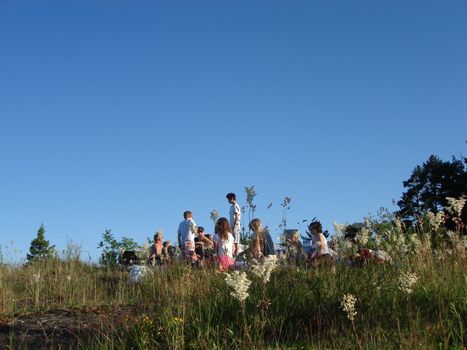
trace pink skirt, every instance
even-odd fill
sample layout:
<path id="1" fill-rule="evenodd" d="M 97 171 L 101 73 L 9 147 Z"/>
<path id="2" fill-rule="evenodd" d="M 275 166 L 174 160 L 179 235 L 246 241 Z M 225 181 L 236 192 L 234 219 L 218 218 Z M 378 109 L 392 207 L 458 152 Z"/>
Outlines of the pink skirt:
<path id="1" fill-rule="evenodd" d="M 235 265 L 235 260 L 232 258 L 228 256 L 218 256 L 216 259 L 218 266 L 220 270 L 227 270 Z"/>

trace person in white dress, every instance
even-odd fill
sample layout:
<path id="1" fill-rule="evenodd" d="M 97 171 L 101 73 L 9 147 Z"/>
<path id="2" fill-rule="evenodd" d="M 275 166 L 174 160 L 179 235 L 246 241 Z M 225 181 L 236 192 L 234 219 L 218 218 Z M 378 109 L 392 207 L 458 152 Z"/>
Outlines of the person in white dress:
<path id="1" fill-rule="evenodd" d="M 214 245 L 214 249 L 217 255 L 216 261 L 219 271 L 225 271 L 233 267 L 235 263 L 234 257 L 234 253 L 235 243 L 234 237 L 231 232 L 230 224 L 226 218 L 219 218 L 216 224 L 215 230 L 215 234 L 213 238 Z"/>

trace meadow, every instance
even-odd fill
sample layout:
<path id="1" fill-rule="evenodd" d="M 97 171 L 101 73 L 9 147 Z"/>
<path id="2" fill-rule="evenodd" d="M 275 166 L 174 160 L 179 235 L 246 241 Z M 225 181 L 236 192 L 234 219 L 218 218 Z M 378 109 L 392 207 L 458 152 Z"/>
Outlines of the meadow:
<path id="1" fill-rule="evenodd" d="M 371 261 L 356 265 L 343 262 L 320 266 L 290 265 L 280 258 L 274 266 L 257 265 L 229 275 L 231 279 L 236 279 L 237 290 L 228 285 L 226 273 L 216 273 L 213 268 L 195 269 L 180 263 L 156 271 L 139 283 L 128 283 L 128 271 L 119 267 L 106 267 L 83 262 L 79 254 L 71 250 L 62 256 L 22 266 L 1 265 L 0 270 L 0 347 L 8 349 L 34 348 L 131 349 L 391 349 L 464 349 L 466 345 L 467 289 L 466 236 L 460 232 L 449 231 L 427 224 L 422 231 L 405 230 L 398 221 L 379 224 L 367 223 L 353 242 L 345 240 L 339 226 L 332 239 L 333 245 L 342 257 L 354 255 L 357 244 L 384 249 L 392 258 L 392 263 L 380 264 Z"/>

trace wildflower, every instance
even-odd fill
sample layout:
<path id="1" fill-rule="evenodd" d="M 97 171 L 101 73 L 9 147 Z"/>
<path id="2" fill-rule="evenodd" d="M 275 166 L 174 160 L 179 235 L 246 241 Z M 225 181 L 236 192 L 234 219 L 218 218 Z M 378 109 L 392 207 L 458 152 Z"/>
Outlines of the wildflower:
<path id="1" fill-rule="evenodd" d="M 211 219 L 214 223 L 214 225 L 219 217 L 219 213 L 215 210 L 212 210 L 210 213 L 210 217 Z"/>
<path id="2" fill-rule="evenodd" d="M 184 322 L 183 318 L 175 317 L 174 316 L 173 320 L 175 323 L 180 325 L 184 323 Z"/>
<path id="3" fill-rule="evenodd" d="M 368 228 L 364 228 L 357 234 L 356 239 L 357 243 L 362 246 L 365 246 L 368 242 L 370 236 L 370 232 Z"/>
<path id="4" fill-rule="evenodd" d="M 375 239 L 374 239 L 376 247 L 380 247 L 382 243 L 382 236 L 380 234 L 376 234 L 375 237 Z"/>
<path id="5" fill-rule="evenodd" d="M 448 201 L 448 205 L 446 208 L 448 212 L 457 217 L 460 217 L 462 213 L 463 208 L 466 202 L 466 198 L 461 197 L 458 199 L 450 197 L 446 197 L 447 203 Z"/>
<path id="6" fill-rule="evenodd" d="M 416 273 L 412 273 L 408 272 L 407 273 L 403 273 L 400 277 L 399 282 L 399 289 L 407 294 L 411 294 L 413 291 L 413 287 L 416 283 L 417 282 L 419 277 Z"/>
<path id="7" fill-rule="evenodd" d="M 442 212 L 437 212 L 435 215 L 433 212 L 429 211 L 426 214 L 426 216 L 431 227 L 435 230 L 439 229 L 439 227 L 443 224 L 445 220 L 444 213 Z"/>
<path id="8" fill-rule="evenodd" d="M 419 238 L 418 239 L 418 235 L 414 233 L 414 234 L 409 235 L 409 241 L 412 247 L 415 252 L 419 252 L 419 248 L 420 248 L 422 244 Z"/>
<path id="9" fill-rule="evenodd" d="M 352 250 L 353 248 L 353 244 L 350 240 L 346 240 L 344 243 L 344 249 L 347 250 Z"/>
<path id="10" fill-rule="evenodd" d="M 70 275 L 67 275 L 66 278 L 67 281 L 70 282 L 72 278 L 72 277 L 71 273 Z"/>
<path id="11" fill-rule="evenodd" d="M 33 281 L 36 283 L 39 283 L 41 279 L 41 275 L 39 271 L 37 274 L 33 274 L 32 277 L 33 277 Z"/>
<path id="12" fill-rule="evenodd" d="M 256 262 L 258 261 L 253 261 L 251 272 L 257 277 L 262 279 L 263 283 L 268 283 L 270 279 L 272 273 L 277 266 L 277 261 L 274 259 L 266 259 L 261 263 Z"/>
<path id="13" fill-rule="evenodd" d="M 339 224 L 338 223 L 334 221 L 333 225 L 334 227 L 335 234 L 336 236 L 340 234 L 342 231 L 342 229 L 343 225 Z"/>
<path id="14" fill-rule="evenodd" d="M 355 308 L 355 304 L 357 300 L 357 298 L 351 294 L 346 294 L 342 297 L 341 301 L 341 305 L 342 309 L 346 312 L 347 316 L 348 319 L 352 321 L 354 320 L 356 315 L 357 315 L 357 312 Z"/>
<path id="15" fill-rule="evenodd" d="M 396 228 L 397 232 L 402 232 L 403 226 L 403 225 L 400 219 L 398 218 L 397 217 L 394 221 L 394 224 Z"/>
<path id="16" fill-rule="evenodd" d="M 242 303 L 249 295 L 247 292 L 251 284 L 251 282 L 247 277 L 245 272 L 234 271 L 233 273 L 227 274 L 225 280 L 228 286 L 234 290 L 229 294 L 234 297 Z"/>
<path id="17" fill-rule="evenodd" d="M 148 315 L 144 314 L 141 317 L 141 322 L 142 324 L 150 326 L 153 325 L 153 321 L 152 320 Z"/>

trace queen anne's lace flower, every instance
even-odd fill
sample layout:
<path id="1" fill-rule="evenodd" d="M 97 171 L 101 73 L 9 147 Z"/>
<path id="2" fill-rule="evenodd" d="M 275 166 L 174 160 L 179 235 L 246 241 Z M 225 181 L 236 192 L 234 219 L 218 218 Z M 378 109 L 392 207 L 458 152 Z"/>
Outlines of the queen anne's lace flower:
<path id="1" fill-rule="evenodd" d="M 351 294 L 346 294 L 342 297 L 341 301 L 341 305 L 342 309 L 346 312 L 347 316 L 348 319 L 352 321 L 354 320 L 357 313 L 355 306 L 357 299 L 356 297 Z"/>
<path id="2" fill-rule="evenodd" d="M 229 294 L 234 297 L 241 302 L 242 302 L 249 296 L 248 292 L 251 282 L 247 277 L 245 272 L 234 271 L 233 273 L 227 274 L 225 280 L 228 286 L 234 290 Z"/>

